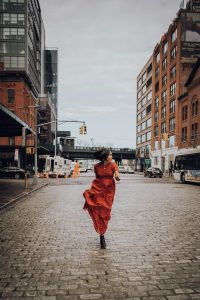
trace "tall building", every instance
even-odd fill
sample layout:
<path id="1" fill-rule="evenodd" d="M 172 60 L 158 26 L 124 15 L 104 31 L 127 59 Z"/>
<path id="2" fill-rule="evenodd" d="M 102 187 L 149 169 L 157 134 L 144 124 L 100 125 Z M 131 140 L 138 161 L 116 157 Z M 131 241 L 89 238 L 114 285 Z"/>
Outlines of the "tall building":
<path id="1" fill-rule="evenodd" d="M 151 139 L 151 131 L 152 119 L 151 115 L 152 97 L 152 56 L 150 58 L 143 68 L 140 73 L 137 77 L 137 105 L 136 112 L 137 110 L 136 127 L 136 166 L 135 166 L 137 170 L 142 171 L 146 168 L 150 166 L 150 156 L 149 158 Z"/>
<path id="2" fill-rule="evenodd" d="M 176 17 L 170 25 L 166 33 L 162 36 L 160 41 L 154 48 L 152 56 L 152 96 L 151 117 L 152 121 L 151 130 L 151 149 L 150 153 L 151 163 L 152 167 L 159 167 L 164 171 L 168 171 L 169 165 L 174 162 L 174 158 L 179 148 L 182 147 L 182 135 L 183 129 L 181 123 L 179 110 L 180 104 L 179 96 L 187 92 L 187 88 L 185 84 L 200 54 L 200 0 L 189 0 L 185 7 L 183 0 Z M 137 106 L 137 125 L 137 150 L 143 146 L 142 141 L 145 142 L 145 132 L 138 132 L 138 130 L 141 130 L 140 125 L 145 124 L 146 118 L 145 113 L 145 109 L 140 108 L 140 99 L 145 99 L 144 90 L 146 94 L 145 79 L 144 84 L 139 84 L 146 69 L 146 63 L 138 78 L 138 85 Z M 190 140 L 185 147 L 193 147 L 194 143 Z"/>
<path id="3" fill-rule="evenodd" d="M 41 12 L 39 2 L 38 0 L 0 0 L 0 62 L 4 63 L 4 71 L 9 72 L 18 71 L 18 74 L 24 75 L 31 85 L 32 91 L 36 97 L 40 93 L 41 77 Z"/>
<path id="4" fill-rule="evenodd" d="M 45 62 L 44 81 L 44 89 L 45 93 L 50 94 L 52 99 L 52 103 L 55 107 L 56 112 L 57 112 L 58 100 L 58 49 L 56 48 L 46 48 L 45 51 Z"/>
<path id="5" fill-rule="evenodd" d="M 32 128 L 32 134 L 27 135 L 26 146 L 24 143 L 24 136 L 18 137 L 14 136 L 6 137 L 0 137 L 0 165 L 12 164 L 16 164 L 21 167 L 24 167 L 25 155 L 27 146 L 31 146 L 33 151 L 28 154 L 28 163 L 33 164 L 34 156 L 35 138 L 34 134 L 36 131 L 36 120 L 41 121 L 35 117 L 39 110 L 35 107 L 41 102 L 42 117 L 50 122 L 55 119 L 55 113 L 57 106 L 57 61 L 55 58 L 57 51 L 51 55 L 51 85 L 48 91 L 48 96 L 44 93 L 47 93 L 46 85 L 46 62 L 45 31 L 41 15 L 39 0 L 0 0 L 0 97 L 0 102 L 25 123 Z M 55 134 L 55 125 L 51 124 L 48 130 L 39 131 L 43 134 L 43 140 L 48 139 L 48 143 L 53 143 L 52 139 Z M 14 163 L 14 153 L 15 149 L 19 149 L 19 158 L 18 162 Z M 52 103 L 51 98 L 53 98 L 56 107 L 52 107 Z M 7 161 L 4 157 L 12 157 L 12 160 Z M 46 111 L 47 115 L 45 117 L 43 112 Z"/>

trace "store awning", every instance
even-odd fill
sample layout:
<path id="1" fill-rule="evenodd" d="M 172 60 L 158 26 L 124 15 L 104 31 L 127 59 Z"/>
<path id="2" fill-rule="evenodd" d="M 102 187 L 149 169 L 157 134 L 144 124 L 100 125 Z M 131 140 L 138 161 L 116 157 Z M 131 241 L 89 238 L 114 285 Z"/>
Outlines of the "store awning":
<path id="1" fill-rule="evenodd" d="M 33 133 L 33 130 L 23 121 L 13 113 L 7 108 L 4 105 L 0 104 L 0 137 L 19 136 L 23 135 L 22 134 L 22 128 L 25 127 L 27 131 L 27 134 L 29 134 Z"/>

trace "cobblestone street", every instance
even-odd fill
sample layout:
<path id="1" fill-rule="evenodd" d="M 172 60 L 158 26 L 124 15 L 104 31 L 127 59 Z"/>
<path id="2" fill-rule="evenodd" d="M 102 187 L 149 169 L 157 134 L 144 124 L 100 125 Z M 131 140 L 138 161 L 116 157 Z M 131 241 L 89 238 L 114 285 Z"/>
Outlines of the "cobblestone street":
<path id="1" fill-rule="evenodd" d="M 82 194 L 85 189 L 90 186 L 92 176 L 83 176 L 73 181 L 69 179 L 51 180 L 48 186 L 32 194 L 13 206 L 0 212 L 0 298 L 11 299 L 47 299 L 51 300 L 68 299 L 72 300 L 96 299 L 175 300 L 200 299 L 200 187 L 196 185 L 184 185 L 178 182 L 161 179 L 147 179 L 140 175 L 123 175 L 120 183 L 116 185 L 117 189 L 112 212 L 112 216 L 106 235 L 107 249 L 102 251 L 99 247 L 99 238 L 93 228 L 92 222 L 87 212 L 82 209 L 84 202 Z"/>

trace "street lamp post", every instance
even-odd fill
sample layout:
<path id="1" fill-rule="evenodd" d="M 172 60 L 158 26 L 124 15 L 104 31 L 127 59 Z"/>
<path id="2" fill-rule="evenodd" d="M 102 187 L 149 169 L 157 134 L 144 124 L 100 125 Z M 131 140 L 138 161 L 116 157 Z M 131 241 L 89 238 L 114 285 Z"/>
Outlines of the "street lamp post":
<path id="1" fill-rule="evenodd" d="M 37 164 L 37 138 L 38 140 L 37 131 L 37 107 L 39 106 L 35 106 L 36 110 L 35 119 L 35 145 L 34 160 L 34 173 L 33 184 L 37 184 L 38 183 L 37 172 L 38 167 Z"/>

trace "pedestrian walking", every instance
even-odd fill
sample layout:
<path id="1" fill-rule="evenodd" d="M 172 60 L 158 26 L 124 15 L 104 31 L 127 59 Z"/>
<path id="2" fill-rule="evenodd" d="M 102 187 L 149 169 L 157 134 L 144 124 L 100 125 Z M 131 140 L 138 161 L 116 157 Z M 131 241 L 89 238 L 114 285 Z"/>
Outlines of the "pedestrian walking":
<path id="1" fill-rule="evenodd" d="M 173 173 L 173 165 L 172 161 L 170 161 L 169 172 L 169 177 L 172 177 Z"/>
<path id="2" fill-rule="evenodd" d="M 72 174 L 72 178 L 77 178 L 80 174 L 79 163 L 76 161 L 74 165 L 73 173 Z"/>
<path id="3" fill-rule="evenodd" d="M 103 148 L 94 153 L 96 159 L 100 160 L 100 162 L 94 166 L 94 170 L 96 178 L 92 183 L 91 188 L 83 193 L 85 199 L 85 203 L 83 209 L 87 210 L 90 216 L 93 221 L 94 227 L 97 233 L 100 234 L 100 245 L 102 249 L 106 249 L 106 244 L 104 235 L 107 229 L 108 223 L 110 219 L 111 215 L 111 211 L 115 193 L 115 180 L 120 181 L 119 173 L 118 171 L 118 167 L 116 163 L 112 162 L 112 154 L 110 149 Z"/>

